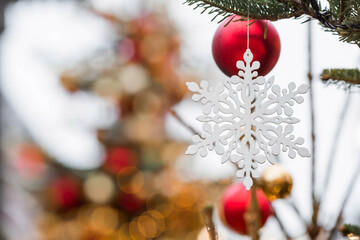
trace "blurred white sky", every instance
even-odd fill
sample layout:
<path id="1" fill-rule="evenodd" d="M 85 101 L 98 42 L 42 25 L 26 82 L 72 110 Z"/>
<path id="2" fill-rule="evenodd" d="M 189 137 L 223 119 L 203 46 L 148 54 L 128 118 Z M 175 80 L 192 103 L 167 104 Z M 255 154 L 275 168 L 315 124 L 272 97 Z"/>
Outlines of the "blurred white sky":
<path id="1" fill-rule="evenodd" d="M 70 1 L 20 1 L 15 6 L 10 8 L 6 16 L 7 29 L 1 41 L 1 89 L 4 95 L 36 140 L 52 155 L 64 163 L 76 168 L 93 168 L 100 164 L 102 149 L 96 139 L 95 130 L 97 126 L 103 126 L 113 121 L 115 117 L 110 104 L 95 96 L 86 94 L 69 95 L 60 86 L 54 66 L 74 63 L 90 55 L 93 50 L 107 48 L 113 37 L 110 26 L 104 21 L 92 15 Z M 320 190 L 335 126 L 345 95 L 344 91 L 333 86 L 325 87 L 317 78 L 324 67 L 348 68 L 360 66 L 360 54 L 358 46 L 339 42 L 338 37 L 324 31 L 314 22 L 313 33 L 314 63 L 316 114 L 317 150 L 317 173 L 318 179 L 317 190 Z M 167 10 L 180 30 L 183 41 L 183 58 L 193 64 L 202 76 L 208 80 L 215 80 L 225 76 L 218 70 L 211 56 L 211 41 L 217 26 L 217 22 L 210 22 L 212 17 L 182 4 L 183 0 L 168 1 L 164 0 L 143 1 L 93 0 L 94 5 L 105 11 L 114 11 L 129 16 L 136 15 L 140 6 L 145 3 L 149 6 L 167 1 Z M 359 92 L 354 94 L 338 148 L 333 177 L 330 183 L 332 189 L 326 197 L 326 211 L 322 212 L 322 221 L 331 224 L 355 165 L 360 160 L 359 145 L 355 139 L 356 131 L 359 131 L 360 110 L 358 106 L 360 98 Z M 282 45 L 280 58 L 274 69 L 268 76 L 275 75 L 275 81 L 284 88 L 290 80 L 300 84 L 306 81 L 307 62 L 306 41 L 306 24 L 301 24 L 301 20 L 282 20 L 274 23 L 279 33 Z M 288 160 L 285 154 L 282 158 L 293 175 L 295 183 L 293 194 L 294 200 L 308 220 L 311 214 L 310 203 L 309 160 L 300 158 Z M 295 134 L 304 137 L 310 149 L 310 141 L 309 102 L 307 98 L 304 103 L 295 108 L 295 115 L 300 117 L 302 122 L 296 127 Z M 195 114 L 189 114 L 189 106 L 184 103 L 178 110 L 187 120 L 195 125 Z M 345 215 L 346 219 L 360 221 L 353 217 L 359 217 L 360 209 L 349 207 Z M 289 230 L 295 234 L 301 234 L 302 228 L 297 224 L 289 224 Z M 356 206 L 356 196 L 360 196 L 360 189 L 358 185 L 350 206 Z M 214 159 L 219 161 L 211 165 L 215 169 L 221 169 L 220 160 Z M 201 169 L 207 162 L 203 161 Z M 174 126 L 174 121 L 168 128 Z"/>

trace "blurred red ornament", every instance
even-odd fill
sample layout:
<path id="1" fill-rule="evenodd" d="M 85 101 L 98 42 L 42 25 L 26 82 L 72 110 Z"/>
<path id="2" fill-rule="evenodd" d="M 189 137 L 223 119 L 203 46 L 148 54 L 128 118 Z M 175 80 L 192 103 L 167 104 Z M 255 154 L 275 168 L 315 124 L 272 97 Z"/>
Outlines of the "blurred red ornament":
<path id="1" fill-rule="evenodd" d="M 120 40 L 117 46 L 117 52 L 119 56 L 123 62 L 132 62 L 130 61 L 138 62 L 139 60 L 135 53 L 135 44 L 133 40 L 128 38 L 127 38 Z"/>
<path id="2" fill-rule="evenodd" d="M 42 174 L 45 170 L 46 167 L 44 161 L 44 156 L 41 150 L 38 146 L 31 144 L 22 144 L 15 149 L 14 164 L 16 168 L 22 176 L 26 178 L 33 179 L 38 177 L 42 175 Z"/>
<path id="3" fill-rule="evenodd" d="M 250 204 L 251 200 L 251 192 L 246 190 L 246 189 L 242 183 L 234 184 L 227 188 L 222 198 L 220 210 L 220 217 L 225 225 L 229 226 L 232 230 L 245 235 L 248 233 L 247 230 L 245 218 L 245 214 Z M 273 212 L 270 201 L 266 197 L 260 188 L 256 193 L 261 215 L 261 227 L 263 226 L 268 218 Z"/>
<path id="4" fill-rule="evenodd" d="M 218 28 L 213 38 L 212 49 L 214 60 L 223 73 L 228 76 L 237 75 L 239 71 L 236 65 L 236 61 L 243 60 L 243 56 L 247 48 L 247 21 L 238 21 L 229 23 L 225 28 L 225 26 L 230 19 L 226 19 Z M 259 61 L 261 66 L 258 72 L 258 76 L 264 76 L 271 71 L 277 62 L 280 54 L 280 38 L 275 28 L 270 21 L 258 20 L 249 26 L 249 45 L 254 57 L 254 61 Z M 267 28 L 266 39 L 264 39 L 264 35 L 267 24 Z M 242 17 L 237 16 L 232 20 L 237 20 Z"/>
<path id="5" fill-rule="evenodd" d="M 143 208 L 145 204 L 144 200 L 135 194 L 120 193 L 122 194 L 119 195 L 118 203 L 121 209 L 128 212 L 133 213 L 137 212 Z"/>
<path id="6" fill-rule="evenodd" d="M 143 34 L 148 34 L 153 32 L 156 31 L 159 25 L 157 20 L 157 16 L 154 14 L 148 13 L 134 19 L 130 22 L 131 26 L 131 28 L 135 33 L 145 35 Z"/>
<path id="7" fill-rule="evenodd" d="M 50 195 L 52 202 L 55 206 L 56 207 L 62 209 L 68 209 L 73 207 L 77 205 L 80 199 L 80 187 L 78 183 L 75 179 L 68 177 L 62 177 L 55 179 L 50 185 Z"/>
<path id="8" fill-rule="evenodd" d="M 121 170 L 127 167 L 135 166 L 136 164 L 136 157 L 135 152 L 130 149 L 131 148 L 123 147 L 114 147 L 116 148 L 111 148 L 107 149 L 106 156 L 104 164 L 104 168 L 109 172 L 113 174 L 116 174 Z"/>

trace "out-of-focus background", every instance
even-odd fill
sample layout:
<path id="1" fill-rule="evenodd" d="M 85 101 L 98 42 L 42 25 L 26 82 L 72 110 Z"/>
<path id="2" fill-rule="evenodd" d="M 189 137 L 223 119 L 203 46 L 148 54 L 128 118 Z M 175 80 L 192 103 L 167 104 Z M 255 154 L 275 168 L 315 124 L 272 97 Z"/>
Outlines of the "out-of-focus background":
<path id="1" fill-rule="evenodd" d="M 214 219 L 222 239 L 239 239 L 246 238 L 228 229 L 218 210 L 223 191 L 234 179 L 236 168 L 229 163 L 223 164 L 216 154 L 205 157 L 183 155 L 193 135 L 170 111 L 174 111 L 186 124 L 200 131 L 200 125 L 194 120 L 201 112 L 201 106 L 191 101 L 184 82 L 206 79 L 215 82 L 225 77 L 217 67 L 211 55 L 212 38 L 218 24 L 210 21 L 212 17 L 182 4 L 182 0 L 86 0 L 82 1 L 30 0 L 18 0 L 8 4 L 4 11 L 4 29 L 0 41 L 1 143 L 3 157 L 1 161 L 1 182 L 2 196 L 0 221 L 3 239 L 15 240 L 126 239 L 208 239 L 201 213 L 202 208 L 208 204 L 214 205 Z M 316 190 L 318 197 L 325 199 L 319 215 L 319 221 L 330 228 L 334 223 L 352 174 L 360 157 L 360 93 L 354 90 L 338 144 L 328 192 L 321 194 L 337 120 L 347 94 L 343 89 L 332 85 L 326 86 L 317 78 L 323 68 L 352 68 L 360 66 L 360 56 L 358 46 L 339 42 L 337 36 L 322 31 L 320 26 L 313 22 L 313 34 L 317 160 L 316 173 Z M 299 84 L 307 82 L 307 25 L 293 19 L 273 22 L 281 38 L 281 53 L 278 63 L 268 76 L 274 75 L 278 85 L 286 86 L 290 80 Z M 285 154 L 280 156 L 281 162 L 291 174 L 294 182 L 290 200 L 299 210 L 305 221 L 310 221 L 312 211 L 310 192 L 310 159 L 289 159 Z M 284 200 L 278 200 L 272 203 L 289 234 L 300 239 L 306 227 Z M 360 182 L 356 184 L 344 211 L 343 218 L 349 223 L 360 224 Z M 309 98 L 302 104 L 294 108 L 301 121 L 294 134 L 304 136 L 308 149 L 310 141 Z M 286 239 L 275 217 L 270 217 L 261 232 L 261 239 Z"/>

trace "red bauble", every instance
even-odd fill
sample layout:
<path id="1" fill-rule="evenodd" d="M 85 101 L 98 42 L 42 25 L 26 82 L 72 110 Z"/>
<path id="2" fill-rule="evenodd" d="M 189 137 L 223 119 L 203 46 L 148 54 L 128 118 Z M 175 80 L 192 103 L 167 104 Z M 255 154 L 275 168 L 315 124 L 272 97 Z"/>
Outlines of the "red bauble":
<path id="1" fill-rule="evenodd" d="M 132 149 L 125 147 L 113 147 L 115 148 L 111 148 L 107 149 L 106 153 L 106 157 L 104 163 L 104 167 L 107 171 L 111 173 L 116 174 L 121 170 L 128 167 L 137 165 L 136 164 L 136 158 L 135 153 Z"/>
<path id="2" fill-rule="evenodd" d="M 79 203 L 80 199 L 80 188 L 79 184 L 75 179 L 68 177 L 61 177 L 59 178 L 54 180 L 50 185 L 50 195 L 52 202 L 56 208 L 64 209 L 68 209 L 73 207 L 77 205 Z"/>
<path id="3" fill-rule="evenodd" d="M 131 213 L 135 213 L 139 211 L 143 208 L 145 204 L 144 200 L 135 194 L 120 193 L 118 200 L 118 203 L 121 209 L 127 212 Z"/>
<path id="4" fill-rule="evenodd" d="M 236 61 L 243 60 L 243 56 L 247 48 L 247 21 L 230 22 L 225 28 L 226 23 L 228 23 L 229 19 L 227 19 L 219 26 L 213 38 L 212 49 L 214 59 L 219 68 L 228 76 L 237 75 L 239 70 L 236 66 Z M 258 20 L 249 26 L 250 37 L 249 45 L 254 57 L 253 61 L 259 61 L 261 66 L 258 72 L 258 76 L 264 76 L 271 71 L 276 64 L 280 54 L 280 38 L 275 28 L 270 21 Z M 264 39 L 264 34 L 266 25 L 267 23 L 267 32 L 266 39 Z M 233 21 L 242 17 L 236 16 Z"/>
<path id="5" fill-rule="evenodd" d="M 246 189 L 242 183 L 234 184 L 227 188 L 222 198 L 220 209 L 220 217 L 225 225 L 229 226 L 232 230 L 245 235 L 248 233 L 247 230 L 245 218 L 245 214 L 250 204 L 251 198 L 251 192 L 246 190 Z M 261 227 L 263 226 L 268 218 L 273 212 L 270 201 L 266 197 L 260 188 L 256 193 L 261 215 Z"/>
<path id="6" fill-rule="evenodd" d="M 16 149 L 15 148 L 14 157 L 14 161 L 13 161 L 16 168 L 22 176 L 29 180 L 33 180 L 38 178 L 41 177 L 44 172 L 45 172 L 46 168 L 44 161 L 44 156 L 40 148 L 30 143 L 18 145 Z"/>

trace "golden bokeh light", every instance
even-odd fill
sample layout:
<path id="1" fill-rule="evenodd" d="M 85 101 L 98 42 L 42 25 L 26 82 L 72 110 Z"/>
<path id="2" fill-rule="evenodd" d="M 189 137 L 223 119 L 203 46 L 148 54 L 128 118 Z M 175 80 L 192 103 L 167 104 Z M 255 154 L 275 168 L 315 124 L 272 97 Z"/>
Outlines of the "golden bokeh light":
<path id="1" fill-rule="evenodd" d="M 149 238 L 153 238 L 156 236 L 157 232 L 156 222 L 150 217 L 145 215 L 141 215 L 138 219 L 137 224 L 138 224 L 138 228 L 141 234 L 146 237 Z"/>
<path id="2" fill-rule="evenodd" d="M 58 226 L 55 233 L 56 239 L 59 239 L 61 235 L 62 240 L 63 239 L 75 239 L 81 239 L 82 234 L 83 230 L 82 231 L 82 226 L 79 222 L 72 220 L 68 221 L 64 221 L 60 224 Z"/>
<path id="3" fill-rule="evenodd" d="M 186 148 L 187 147 L 182 144 L 176 143 L 166 143 L 161 150 L 160 154 L 163 161 L 170 163 L 173 162 L 178 159 L 179 156 L 183 155 L 184 151 L 185 153 Z"/>
<path id="4" fill-rule="evenodd" d="M 129 227 L 129 223 L 125 223 L 123 224 L 122 224 L 117 233 L 117 237 L 116 240 L 121 240 L 130 239 Z"/>
<path id="5" fill-rule="evenodd" d="M 351 233 L 347 235 L 348 239 L 351 240 L 359 240 L 359 236 L 356 236 L 352 233 Z"/>
<path id="6" fill-rule="evenodd" d="M 155 221 L 157 229 L 157 233 L 156 236 L 159 236 L 164 230 L 165 232 L 166 222 L 164 217 L 159 211 L 153 210 L 149 211 L 146 213 Z"/>
<path id="7" fill-rule="evenodd" d="M 109 207 L 96 207 L 92 212 L 90 220 L 90 226 L 94 229 L 102 232 L 109 233 L 113 232 L 119 224 L 120 220 L 118 212 L 116 209 Z"/>
<path id="8" fill-rule="evenodd" d="M 203 198 L 204 194 L 202 189 L 196 186 L 189 184 L 178 184 L 178 185 L 174 187 L 174 191 L 171 197 L 171 199 L 173 203 L 176 208 L 184 209 L 192 211 L 198 211 L 201 206 L 202 206 L 203 202 Z"/>
<path id="9" fill-rule="evenodd" d="M 135 114 L 152 115 L 158 115 L 163 109 L 164 101 L 159 94 L 154 92 L 155 91 L 145 91 L 135 96 L 133 104 L 133 106 Z"/>
<path id="10" fill-rule="evenodd" d="M 121 190 L 126 193 L 131 194 L 138 193 L 143 188 L 144 184 L 144 173 L 138 169 L 134 167 L 128 167 L 120 170 L 117 176 L 117 184 L 120 190 Z"/>
<path id="11" fill-rule="evenodd" d="M 86 197 L 91 201 L 95 203 L 102 204 L 109 202 L 113 197 L 115 193 L 116 188 L 114 183 L 110 176 L 104 173 L 97 173 L 95 174 L 90 176 L 85 180 L 84 185 L 84 192 Z"/>
<path id="12" fill-rule="evenodd" d="M 118 100 L 121 96 L 121 92 L 122 90 L 120 85 L 115 79 L 110 76 L 105 77 L 105 76 L 95 81 L 92 87 L 94 92 L 100 96 L 114 101 Z"/>
<path id="13" fill-rule="evenodd" d="M 141 233 L 139 229 L 138 218 L 134 218 L 130 223 L 129 226 L 129 230 L 130 238 L 134 240 L 147 240 L 147 238 Z"/>
<path id="14" fill-rule="evenodd" d="M 124 66 L 119 70 L 118 75 L 118 79 L 121 84 L 121 87 L 124 92 L 130 94 L 135 94 L 143 90 L 150 84 L 149 79 L 148 72 L 141 65 L 137 64 L 131 64 Z"/>

